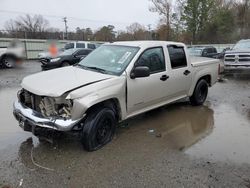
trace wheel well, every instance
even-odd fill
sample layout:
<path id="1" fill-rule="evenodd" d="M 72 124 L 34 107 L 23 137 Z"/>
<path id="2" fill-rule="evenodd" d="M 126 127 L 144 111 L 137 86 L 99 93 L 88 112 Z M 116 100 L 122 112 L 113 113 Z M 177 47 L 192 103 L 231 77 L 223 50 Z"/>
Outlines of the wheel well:
<path id="1" fill-rule="evenodd" d="M 11 57 L 15 59 L 17 58 L 16 55 L 12 54 L 4 54 L 0 57 L 0 61 L 1 61 L 6 57 Z"/>
<path id="2" fill-rule="evenodd" d="M 66 63 L 70 64 L 70 61 L 66 60 L 62 61 L 62 65 L 64 63 Z"/>
<path id="3" fill-rule="evenodd" d="M 86 113 L 88 113 L 86 114 L 90 113 L 90 111 L 96 110 L 98 108 L 102 108 L 106 107 L 111 108 L 114 112 L 117 119 L 117 121 L 121 120 L 121 109 L 118 99 L 114 98 L 110 99 L 109 99 L 96 104 L 92 106 L 88 109 Z"/>
<path id="4" fill-rule="evenodd" d="M 210 87 L 211 85 L 211 75 L 207 75 L 203 76 L 199 79 L 197 83 L 201 80 L 203 79 L 207 82 Z"/>

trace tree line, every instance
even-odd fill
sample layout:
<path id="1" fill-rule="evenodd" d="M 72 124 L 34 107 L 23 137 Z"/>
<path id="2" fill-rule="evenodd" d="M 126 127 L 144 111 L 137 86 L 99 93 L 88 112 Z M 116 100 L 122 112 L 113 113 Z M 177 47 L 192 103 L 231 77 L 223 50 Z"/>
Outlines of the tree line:
<path id="1" fill-rule="evenodd" d="M 143 40 L 171 40 L 184 42 L 189 44 L 210 43 L 233 43 L 238 40 L 244 38 L 250 38 L 250 0 L 243 0 L 239 1 L 231 0 L 149 0 L 150 4 L 149 10 L 158 14 L 159 16 L 159 23 L 155 29 L 151 29 L 150 25 L 146 26 L 139 23 L 134 23 L 130 25 L 124 30 L 116 30 L 113 25 L 102 26 L 97 30 L 94 31 L 90 28 L 77 27 L 75 31 L 69 32 L 66 34 L 58 29 L 50 27 L 48 20 L 39 15 L 31 16 L 29 15 L 21 16 L 15 20 L 10 20 L 6 22 L 5 27 L 6 31 L 0 31 L 0 37 L 12 37 L 42 39 L 59 39 L 100 41 L 104 41 Z"/>

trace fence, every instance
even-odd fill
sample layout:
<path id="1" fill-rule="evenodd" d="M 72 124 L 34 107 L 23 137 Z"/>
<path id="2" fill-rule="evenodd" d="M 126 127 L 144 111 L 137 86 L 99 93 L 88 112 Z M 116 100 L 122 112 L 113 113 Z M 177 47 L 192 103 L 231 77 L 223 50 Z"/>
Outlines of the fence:
<path id="1" fill-rule="evenodd" d="M 28 59 L 35 59 L 37 58 L 39 53 L 43 51 L 47 51 L 50 43 L 51 43 L 51 40 L 47 40 L 31 39 L 22 39 L 4 38 L 0 38 L 0 47 L 8 47 L 13 40 L 18 40 L 21 44 L 24 49 L 25 49 L 26 57 Z M 62 40 L 57 40 L 59 41 L 55 41 L 57 45 L 58 48 L 63 48 L 65 44 L 69 42 L 70 41 Z"/>
<path id="2" fill-rule="evenodd" d="M 32 39 L 22 39 L 4 38 L 0 38 L 0 47 L 6 47 L 10 45 L 10 44 L 13 40 L 17 40 L 21 42 L 21 44 L 25 50 L 26 55 L 27 59 L 35 59 L 37 58 L 39 53 L 43 51 L 47 51 L 50 43 L 51 43 L 51 40 Z M 194 46 L 211 46 L 211 45 L 217 48 L 217 51 L 220 52 L 224 49 L 233 46 L 233 44 L 214 44 L 208 45 L 210 44 L 206 44 L 202 45 L 191 45 Z M 53 42 L 56 42 L 58 48 L 63 48 L 66 43 L 71 42 L 68 40 L 53 40 Z"/>

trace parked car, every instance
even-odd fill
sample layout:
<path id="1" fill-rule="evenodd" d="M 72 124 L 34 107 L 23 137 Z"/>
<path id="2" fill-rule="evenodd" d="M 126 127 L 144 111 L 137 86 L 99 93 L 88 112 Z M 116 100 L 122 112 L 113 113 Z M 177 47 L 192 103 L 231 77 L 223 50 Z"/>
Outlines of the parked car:
<path id="1" fill-rule="evenodd" d="M 0 67 L 9 68 L 13 68 L 17 63 L 21 63 L 22 61 L 25 57 L 25 53 L 24 49 L 18 41 L 12 41 L 8 47 L 0 47 Z"/>
<path id="2" fill-rule="evenodd" d="M 50 60 L 52 57 L 50 53 L 51 52 L 45 51 L 41 52 L 38 54 L 38 59 L 41 60 Z M 64 53 L 64 48 L 60 48 L 59 50 L 58 48 L 58 55 L 60 55 L 63 51 Z"/>
<path id="3" fill-rule="evenodd" d="M 188 48 L 189 52 L 190 55 L 195 56 L 203 57 L 216 58 L 216 56 L 220 53 L 218 53 L 216 48 L 212 46 L 195 46 Z"/>
<path id="4" fill-rule="evenodd" d="M 98 47 L 99 47 L 100 44 L 98 44 L 100 43 L 96 44 L 92 42 L 79 41 L 77 42 L 71 42 L 66 44 L 64 48 L 65 48 L 65 50 L 77 48 L 85 48 L 94 50 L 95 49 Z"/>
<path id="5" fill-rule="evenodd" d="M 205 102 L 208 92 L 208 88 L 216 83 L 218 75 L 218 67 L 219 63 L 217 59 L 213 59 L 198 57 L 189 57 L 186 46 L 183 43 L 159 41 L 129 41 L 127 42 L 117 42 L 110 44 L 103 45 L 94 51 L 75 66 L 67 67 L 33 75 L 24 78 L 21 85 L 23 89 L 18 92 L 18 99 L 14 104 L 14 114 L 20 125 L 26 131 L 30 131 L 38 137 L 41 129 L 67 132 L 68 131 L 79 131 L 84 148 L 89 151 L 97 150 L 112 140 L 118 122 L 120 122 L 137 115 L 184 98 L 189 97 L 190 101 L 192 105 L 201 105 Z"/>
<path id="6" fill-rule="evenodd" d="M 226 73 L 241 73 L 245 72 L 245 71 L 249 73 L 250 69 L 250 39 L 245 39 L 247 40 L 240 40 L 232 49 L 228 50 L 225 52 L 224 61 L 224 68 Z"/>
<path id="7" fill-rule="evenodd" d="M 42 70 L 48 70 L 60 67 L 63 67 L 73 65 L 79 62 L 84 58 L 90 53 L 92 52 L 92 49 L 68 49 L 70 50 L 66 50 L 63 52 L 57 57 L 53 58 L 49 60 L 42 59 L 41 61 L 42 65 L 41 64 Z"/>

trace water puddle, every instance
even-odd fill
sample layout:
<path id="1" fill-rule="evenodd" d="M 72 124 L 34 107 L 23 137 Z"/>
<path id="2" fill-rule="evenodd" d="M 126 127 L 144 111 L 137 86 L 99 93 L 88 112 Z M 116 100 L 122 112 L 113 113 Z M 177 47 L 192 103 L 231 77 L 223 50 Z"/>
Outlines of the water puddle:
<path id="1" fill-rule="evenodd" d="M 209 135 L 199 142 L 185 151 L 185 152 L 191 156 L 205 158 L 217 161 L 231 162 L 240 163 L 246 163 L 250 164 L 250 152 L 249 148 L 250 144 L 250 123 L 247 117 L 241 114 L 235 110 L 232 106 L 225 104 L 221 104 L 214 109 L 214 126 L 213 131 Z"/>
<path id="2" fill-rule="evenodd" d="M 28 136 L 28 134 L 23 131 L 19 126 L 12 113 L 13 107 L 13 103 L 16 98 L 17 91 L 20 90 L 17 88 L 3 88 L 5 89 L 0 89 L 0 107 L 1 105 L 0 112 L 0 149 L 4 149 L 10 145 L 14 145 L 19 144 L 22 140 Z"/>
<path id="3" fill-rule="evenodd" d="M 207 103 L 207 106 L 193 107 L 185 102 L 174 104 L 140 115 L 121 124 L 113 141 L 101 150 L 88 155 L 82 149 L 81 145 L 75 137 L 59 141 L 56 150 L 54 145 L 39 143 L 35 137 L 30 133 L 23 131 L 18 125 L 12 114 L 12 104 L 15 99 L 18 88 L 7 88 L 0 90 L 0 105 L 1 103 L 0 114 L 1 119 L 0 128 L 0 148 L 1 152 L 10 146 L 14 146 L 19 153 L 19 157 L 25 159 L 26 153 L 34 147 L 37 159 L 46 163 L 54 158 L 53 162 L 58 161 L 58 165 L 67 161 L 71 163 L 70 159 L 78 157 L 85 160 L 91 160 L 94 158 L 98 159 L 100 155 L 109 157 L 110 155 L 125 156 L 132 151 L 138 151 L 132 155 L 152 155 L 156 152 L 168 149 L 172 149 L 182 151 L 194 158 L 204 158 L 217 161 L 224 161 L 240 163 L 250 163 L 250 150 L 248 149 L 250 145 L 250 123 L 248 118 L 237 111 L 232 105 L 226 104 L 219 104 L 215 105 Z M 55 166 L 56 163 L 51 163 Z"/>

